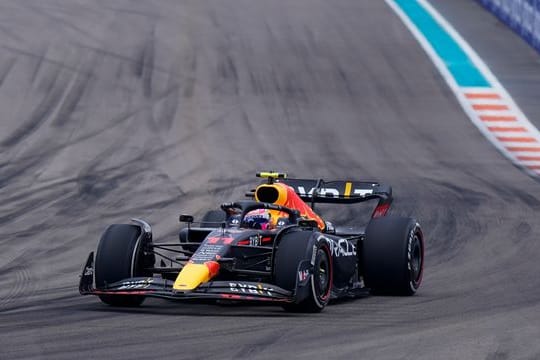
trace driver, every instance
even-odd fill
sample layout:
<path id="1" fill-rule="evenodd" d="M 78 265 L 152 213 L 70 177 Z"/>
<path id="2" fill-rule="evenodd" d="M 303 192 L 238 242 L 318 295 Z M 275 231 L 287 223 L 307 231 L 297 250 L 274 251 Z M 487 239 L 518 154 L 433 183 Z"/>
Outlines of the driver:
<path id="1" fill-rule="evenodd" d="M 274 225 L 272 221 L 271 222 L 272 218 L 269 211 L 265 209 L 258 209 L 250 211 L 246 214 L 244 218 L 244 222 L 249 228 L 267 230 L 273 229 Z"/>

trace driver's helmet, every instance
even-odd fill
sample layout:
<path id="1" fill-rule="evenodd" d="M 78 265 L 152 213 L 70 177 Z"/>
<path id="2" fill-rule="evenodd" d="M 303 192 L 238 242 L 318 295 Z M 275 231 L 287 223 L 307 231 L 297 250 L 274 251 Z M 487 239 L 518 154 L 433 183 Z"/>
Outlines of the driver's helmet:
<path id="1" fill-rule="evenodd" d="M 264 209 L 259 209 L 248 212 L 244 218 L 244 222 L 248 228 L 259 229 L 266 230 L 270 228 L 271 222 L 270 223 L 271 217 L 269 211 Z"/>

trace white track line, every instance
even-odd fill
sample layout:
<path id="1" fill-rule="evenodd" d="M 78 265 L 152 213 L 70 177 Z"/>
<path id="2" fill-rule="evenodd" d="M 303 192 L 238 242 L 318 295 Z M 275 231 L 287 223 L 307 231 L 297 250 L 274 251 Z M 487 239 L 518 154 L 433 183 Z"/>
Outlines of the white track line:
<path id="1" fill-rule="evenodd" d="M 473 123 L 481 132 L 501 153 L 529 175 L 539 179 L 540 173 L 540 131 L 530 122 L 510 95 L 485 63 L 472 48 L 444 18 L 426 0 L 416 0 L 453 39 L 469 57 L 472 62 L 490 84 L 492 87 L 472 88 L 466 88 L 460 87 L 440 57 L 433 48 L 419 29 L 393 0 L 386 0 L 387 4 L 392 8 L 408 28 L 431 59 L 457 98 L 465 112 Z"/>

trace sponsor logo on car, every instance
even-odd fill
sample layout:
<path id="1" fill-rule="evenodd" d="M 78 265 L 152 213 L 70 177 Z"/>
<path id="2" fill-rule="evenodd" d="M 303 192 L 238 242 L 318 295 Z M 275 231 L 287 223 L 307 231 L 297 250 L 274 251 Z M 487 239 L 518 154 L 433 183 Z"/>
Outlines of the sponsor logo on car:
<path id="1" fill-rule="evenodd" d="M 327 242 L 330 248 L 331 254 L 335 257 L 356 256 L 356 246 L 347 240 L 342 238 L 335 240 L 321 235 L 318 240 L 323 240 Z"/>
<path id="2" fill-rule="evenodd" d="M 126 281 L 122 283 L 122 285 L 118 288 L 119 290 L 128 289 L 145 289 L 149 287 L 153 283 L 154 279 L 150 278 L 146 278 L 148 279 L 136 280 Z"/>
<path id="3" fill-rule="evenodd" d="M 229 282 L 229 290 L 232 292 L 236 292 L 246 294 L 251 294 L 268 296 L 272 296 L 274 289 L 262 286 L 262 284 L 257 284 L 257 285 L 239 282 Z"/>
<path id="4" fill-rule="evenodd" d="M 249 245 L 252 246 L 260 246 L 261 244 L 261 236 L 259 235 L 253 235 L 249 237 Z"/>
<path id="5" fill-rule="evenodd" d="M 84 273 L 83 275 L 86 276 L 92 276 L 94 272 L 94 270 L 92 266 L 89 266 L 85 268 Z"/>
<path id="6" fill-rule="evenodd" d="M 308 279 L 309 275 L 309 270 L 307 269 L 302 270 L 298 271 L 298 278 L 300 283 L 306 281 Z"/>
<path id="7" fill-rule="evenodd" d="M 318 191 L 318 196 L 338 198 L 341 194 L 339 189 L 327 187 L 328 188 L 320 188 Z M 360 196 L 364 196 L 373 193 L 373 189 L 353 189 L 351 192 L 352 195 Z M 300 196 L 312 196 L 316 188 L 312 187 L 307 193 L 305 187 L 301 186 L 297 186 L 297 191 Z"/>

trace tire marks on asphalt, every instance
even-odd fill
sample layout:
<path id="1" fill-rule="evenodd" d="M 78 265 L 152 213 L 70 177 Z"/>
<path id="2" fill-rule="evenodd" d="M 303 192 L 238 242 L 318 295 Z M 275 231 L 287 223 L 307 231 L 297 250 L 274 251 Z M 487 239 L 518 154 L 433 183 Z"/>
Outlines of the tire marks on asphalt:
<path id="1" fill-rule="evenodd" d="M 19 305 L 24 302 L 35 291 L 34 280 L 29 269 L 25 264 L 28 253 L 27 252 L 15 257 L 4 259 L 5 255 L 0 255 L 0 272 L 6 272 L 11 275 L 8 277 L 0 277 L 0 287 L 8 290 L 6 291 L 0 292 L 0 313 L 14 305 Z"/>
<path id="2" fill-rule="evenodd" d="M 143 50 L 142 48 L 140 59 L 137 63 L 137 67 L 135 70 L 136 75 L 142 78 L 143 92 L 144 96 L 148 98 L 152 96 L 152 84 L 154 65 L 155 50 L 154 46 L 155 38 L 155 31 L 153 28 L 148 35 L 147 39 L 144 43 Z"/>
<path id="3" fill-rule="evenodd" d="M 0 144 L 3 147 L 12 147 L 19 143 L 34 133 L 47 120 L 60 101 L 64 92 L 67 81 L 64 75 L 59 68 L 51 72 L 52 77 L 44 79 L 39 86 L 44 88 L 45 92 L 44 96 L 31 113 L 26 120 L 23 120 L 23 125 L 19 126 L 15 131 L 4 139 Z"/>
<path id="4" fill-rule="evenodd" d="M 1 87 L 6 79 L 6 78 L 12 69 L 16 62 L 16 58 L 10 58 L 4 62 L 3 61 L 0 65 L 0 87 Z"/>

